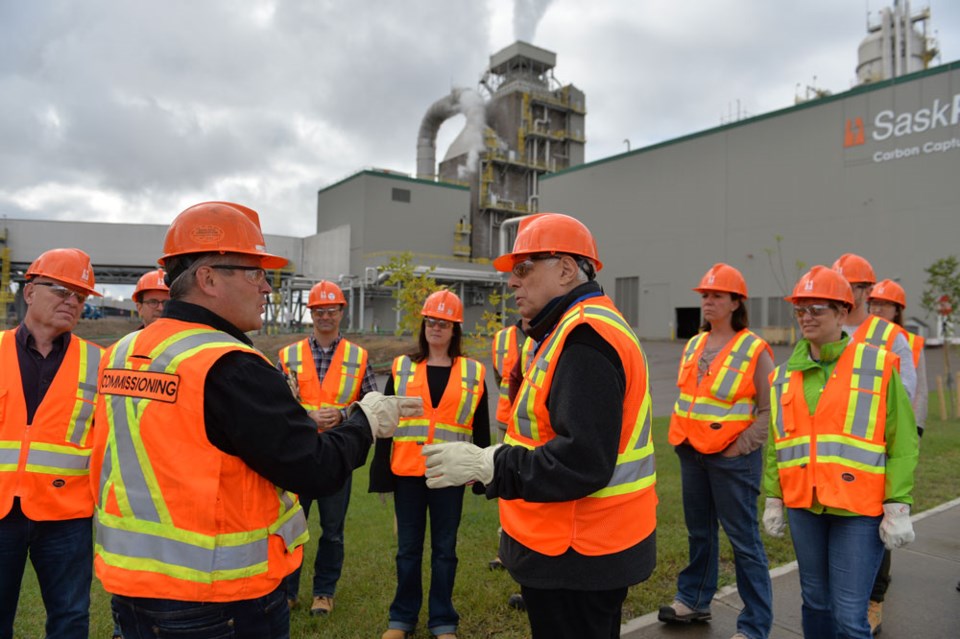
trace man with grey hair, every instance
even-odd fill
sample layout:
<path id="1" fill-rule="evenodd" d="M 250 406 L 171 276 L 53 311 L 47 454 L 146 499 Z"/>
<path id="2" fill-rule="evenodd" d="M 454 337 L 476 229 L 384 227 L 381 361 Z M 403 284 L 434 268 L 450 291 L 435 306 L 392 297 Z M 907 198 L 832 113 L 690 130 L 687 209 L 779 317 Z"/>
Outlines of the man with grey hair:
<path id="1" fill-rule="evenodd" d="M 502 532 L 499 557 L 514 579 L 519 581 L 534 639 L 613 639 L 620 634 L 621 608 L 629 586 L 648 579 L 655 564 L 656 493 L 648 377 L 644 356 L 632 329 L 593 277 L 602 267 L 592 234 L 580 221 L 564 214 L 548 213 L 525 217 L 520 224 L 513 251 L 494 260 L 494 268 L 511 274 L 508 280 L 527 335 L 537 343 L 535 355 L 526 370 L 511 409 L 504 444 L 484 449 L 465 443 L 425 446 L 427 486 L 438 488 L 478 481 L 486 485 L 487 498 L 499 497 Z"/>
<path id="2" fill-rule="evenodd" d="M 189 207 L 176 218 L 166 234 L 163 259 L 172 297 L 159 321 L 120 340 L 105 356 L 100 378 L 101 399 L 96 413 L 101 432 L 94 445 L 91 467 L 97 501 L 96 574 L 113 596 L 112 607 L 125 637 L 192 631 L 198 636 L 220 636 L 221 632 L 244 638 L 280 638 L 289 636 L 289 610 L 280 581 L 302 563 L 302 546 L 309 536 L 296 493 L 317 496 L 336 492 L 355 468 L 363 464 L 374 437 L 391 435 L 401 415 L 421 414 L 421 400 L 370 393 L 348 408 L 348 419 L 335 430 L 318 437 L 316 423 L 293 397 L 282 374 L 251 343 L 245 332 L 261 328 L 269 286 L 265 270 L 283 267 L 287 259 L 266 253 L 257 213 L 236 203 L 208 202 Z"/>

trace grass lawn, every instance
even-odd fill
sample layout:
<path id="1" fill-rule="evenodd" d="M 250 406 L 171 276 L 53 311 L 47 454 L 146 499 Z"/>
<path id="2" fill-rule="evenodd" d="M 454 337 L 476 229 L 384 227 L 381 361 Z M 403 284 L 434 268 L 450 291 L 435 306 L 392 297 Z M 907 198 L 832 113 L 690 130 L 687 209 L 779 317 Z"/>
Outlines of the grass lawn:
<path id="1" fill-rule="evenodd" d="M 346 560 L 336 599 L 336 611 L 328 618 L 311 618 L 308 613 L 315 541 L 308 542 L 302 579 L 300 607 L 292 613 L 291 634 L 293 638 L 317 637 L 351 639 L 379 637 L 386 626 L 388 609 L 395 587 L 393 513 L 392 502 L 382 503 L 378 495 L 368 494 L 366 468 L 357 471 L 346 529 Z M 467 492 L 458 545 L 459 565 L 454 601 L 461 616 L 460 637 L 511 639 L 529 636 L 525 615 L 506 607 L 506 598 L 518 589 L 506 572 L 489 572 L 486 563 L 496 555 L 497 504 Z M 674 593 L 676 574 L 685 566 L 687 551 L 681 505 L 678 460 L 666 440 L 667 418 L 659 418 L 654 421 L 660 505 L 658 511 L 658 566 L 650 580 L 631 589 L 624 608 L 624 620 L 650 612 L 670 601 Z M 919 512 L 960 496 L 960 422 L 930 419 L 922 444 L 916 484 L 914 512 Z M 34 575 L 29 565 L 22 589 L 14 636 L 25 639 L 42 638 L 45 615 Z M 112 626 L 107 596 L 94 578 L 91 618 L 91 638 L 109 637 Z M 794 559 L 789 536 L 779 540 L 763 536 L 771 566 L 781 565 Z M 723 536 L 720 587 L 734 583 L 732 552 Z M 309 522 L 313 539 L 319 536 L 315 513 Z M 429 585 L 429 553 L 427 549 L 424 582 Z M 428 638 L 427 628 L 420 626 L 416 637 Z M 936 414 L 936 397 L 931 397 L 931 416 Z M 421 624 L 425 623 L 425 608 L 421 614 Z"/>

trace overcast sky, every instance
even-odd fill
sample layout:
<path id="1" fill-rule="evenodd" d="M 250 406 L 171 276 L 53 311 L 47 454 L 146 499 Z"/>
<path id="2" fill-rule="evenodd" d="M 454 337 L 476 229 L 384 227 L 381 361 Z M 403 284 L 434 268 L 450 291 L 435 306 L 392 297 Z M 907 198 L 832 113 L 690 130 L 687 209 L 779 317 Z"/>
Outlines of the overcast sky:
<path id="1" fill-rule="evenodd" d="M 416 133 L 425 110 L 454 87 L 475 87 L 492 54 L 519 38 L 557 53 L 556 78 L 587 93 L 587 161 L 633 149 L 719 125 L 740 110 L 754 115 L 789 106 L 808 84 L 839 93 L 853 86 L 859 44 L 865 35 L 868 9 L 872 20 L 894 0 L 591 0 L 518 0 L 519 12 L 511 0 L 166 0 L 162 2 L 89 0 L 1 0 L 0 5 L 0 214 L 13 218 L 168 223 L 182 208 L 203 200 L 231 199 L 259 210 L 265 232 L 303 236 L 314 233 L 316 191 L 368 166 L 415 173 Z M 942 53 L 935 65 L 960 59 L 960 2 L 949 0 L 914 1 L 912 10 L 931 7 L 930 35 L 937 37 Z M 441 128 L 438 158 L 463 126 L 459 117 Z"/>

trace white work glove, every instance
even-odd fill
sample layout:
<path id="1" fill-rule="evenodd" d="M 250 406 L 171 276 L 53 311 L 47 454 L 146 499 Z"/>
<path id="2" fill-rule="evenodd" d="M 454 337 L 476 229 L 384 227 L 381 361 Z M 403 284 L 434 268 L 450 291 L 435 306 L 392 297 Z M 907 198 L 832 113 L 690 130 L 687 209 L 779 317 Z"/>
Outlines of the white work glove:
<path id="1" fill-rule="evenodd" d="M 426 459 L 426 483 L 429 488 L 439 488 L 463 485 L 471 481 L 478 481 L 487 485 L 493 480 L 494 470 L 494 454 L 499 445 L 483 448 L 464 442 L 448 444 L 431 444 L 423 447 L 422 454 Z"/>
<path id="2" fill-rule="evenodd" d="M 399 396 L 385 396 L 378 392 L 374 391 L 366 394 L 360 401 L 350 404 L 347 410 L 348 417 L 358 410 L 362 410 L 370 425 L 374 438 L 387 438 L 393 435 L 401 417 L 410 417 L 423 414 L 423 401 L 421 397 Z"/>
<path id="3" fill-rule="evenodd" d="M 892 502 L 883 504 L 884 515 L 879 527 L 879 536 L 888 550 L 892 550 L 906 545 L 915 540 L 915 535 L 910 517 L 910 506 L 903 503 Z"/>
<path id="4" fill-rule="evenodd" d="M 768 535 L 777 538 L 781 538 L 784 536 L 785 526 L 783 507 L 783 501 L 778 498 L 767 497 L 762 518 L 764 528 Z"/>

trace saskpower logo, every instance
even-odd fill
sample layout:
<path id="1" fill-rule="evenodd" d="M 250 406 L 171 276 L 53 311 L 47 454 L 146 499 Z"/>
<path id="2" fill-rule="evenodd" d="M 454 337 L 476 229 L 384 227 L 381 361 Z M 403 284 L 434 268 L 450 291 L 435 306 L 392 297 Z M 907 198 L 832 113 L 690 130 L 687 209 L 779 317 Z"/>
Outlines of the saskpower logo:
<path id="1" fill-rule="evenodd" d="M 876 163 L 929 154 L 943 153 L 960 149 L 960 136 L 956 130 L 948 132 L 946 137 L 917 144 L 902 145 L 903 138 L 917 134 L 956 128 L 960 123 L 960 92 L 948 100 L 934 99 L 929 106 L 913 111 L 896 112 L 888 109 L 878 112 L 871 123 L 868 136 L 863 118 L 859 117 L 846 118 L 844 127 L 843 140 L 843 148 L 852 148 L 864 145 L 868 139 L 873 142 L 891 142 L 898 143 L 896 147 L 877 150 L 872 154 L 872 160 Z"/>

